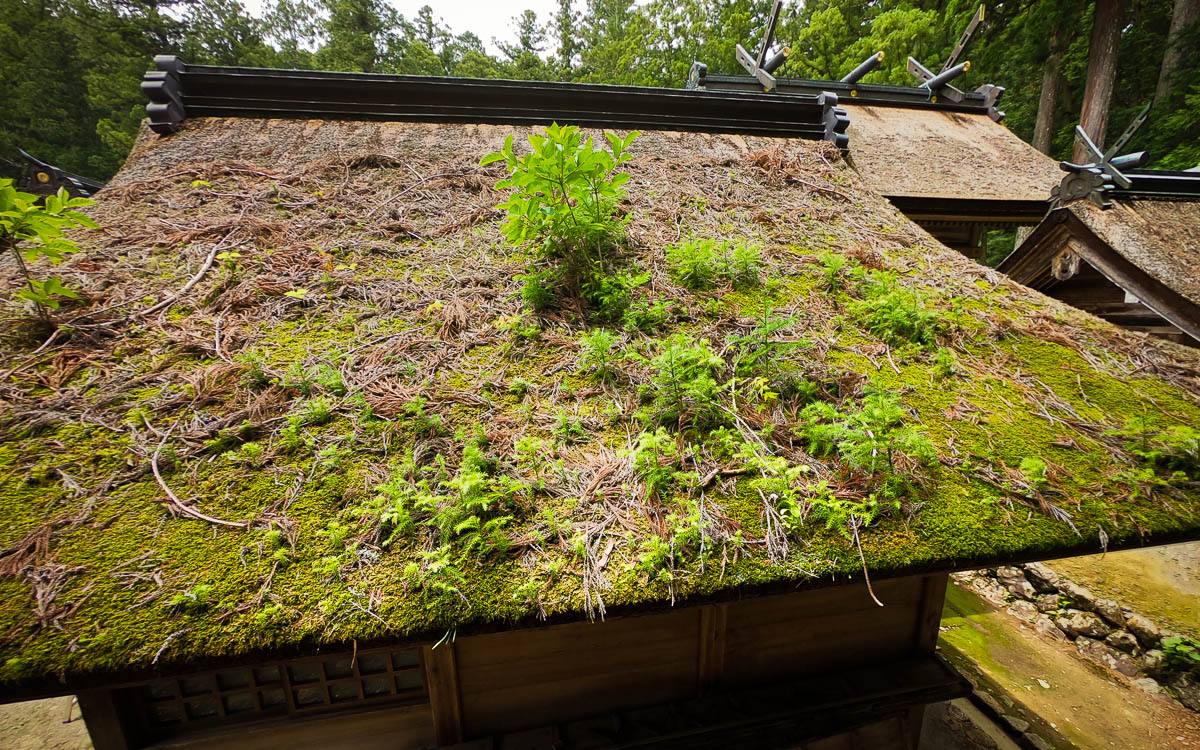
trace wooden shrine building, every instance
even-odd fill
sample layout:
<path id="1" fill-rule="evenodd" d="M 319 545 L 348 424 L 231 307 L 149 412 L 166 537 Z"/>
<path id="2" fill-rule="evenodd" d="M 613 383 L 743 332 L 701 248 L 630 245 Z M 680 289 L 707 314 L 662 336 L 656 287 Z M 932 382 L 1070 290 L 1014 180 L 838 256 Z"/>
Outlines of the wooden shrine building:
<path id="1" fill-rule="evenodd" d="M 644 89 L 189 66 L 165 57 L 146 78 L 150 117 L 124 166 L 87 210 L 101 228 L 72 234 L 81 247 L 59 270 L 81 293 L 59 313 L 80 322 L 49 344 L 17 336 L 26 320 L 7 312 L 0 456 L 0 701 L 77 694 L 96 750 L 156 748 L 773 748 L 915 750 L 925 707 L 970 689 L 934 652 L 947 574 L 954 570 L 1200 538 L 1199 467 L 1146 463 L 1146 440 L 1171 456 L 1178 427 L 1200 424 L 1200 353 L 1134 336 L 1007 279 L 933 240 L 887 201 L 844 155 L 845 120 L 831 96 Z M 620 226 L 585 272 L 504 234 L 507 162 L 480 163 L 510 140 L 523 156 L 553 121 L 584 125 L 594 144 L 627 144 L 626 182 L 614 207 Z M 1110 435 L 1142 418 L 1137 447 Z M 945 129 L 980 127 L 940 112 Z M 1146 393 L 1164 408 L 1146 421 Z"/>
<path id="2" fill-rule="evenodd" d="M 1035 231 L 997 267 L 1019 282 L 1118 325 L 1193 346 L 1200 346 L 1200 215 L 1200 171 L 1125 170 L 1121 176 L 1129 182 L 1126 188 L 1103 178 L 1095 180 L 1090 170 L 1070 171 L 1055 192 L 1057 205 Z"/>

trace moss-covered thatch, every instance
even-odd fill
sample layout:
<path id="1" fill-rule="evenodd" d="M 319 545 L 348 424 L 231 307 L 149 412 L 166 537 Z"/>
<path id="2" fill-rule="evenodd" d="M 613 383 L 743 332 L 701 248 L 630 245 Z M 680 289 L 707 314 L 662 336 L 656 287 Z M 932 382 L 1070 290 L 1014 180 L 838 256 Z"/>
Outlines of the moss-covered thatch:
<path id="1" fill-rule="evenodd" d="M 317 644 L 437 636 L 450 627 L 488 627 L 791 585 L 878 576 L 1200 536 L 1200 495 L 1186 428 L 1200 423 L 1198 353 L 1122 331 L 1023 288 L 937 244 L 864 186 L 827 143 L 647 132 L 633 147 L 623 245 L 609 250 L 604 275 L 627 280 L 605 312 L 584 304 L 569 273 L 535 314 L 521 298 L 534 252 L 502 241 L 498 165 L 477 166 L 510 132 L 502 127 L 197 119 L 166 139 L 145 135 L 91 213 L 104 229 L 76 235 L 84 250 L 58 273 L 86 297 L 57 312 L 64 326 L 51 342 L 13 302 L 4 308 L 0 427 L 0 627 L 4 680 L 75 679 Z M 672 403 L 664 354 L 703 355 L 701 383 Z M 701 279 L 670 265 L 688 250 L 714 255 Z M 616 336 L 599 367 L 580 337 L 603 328 Z"/>

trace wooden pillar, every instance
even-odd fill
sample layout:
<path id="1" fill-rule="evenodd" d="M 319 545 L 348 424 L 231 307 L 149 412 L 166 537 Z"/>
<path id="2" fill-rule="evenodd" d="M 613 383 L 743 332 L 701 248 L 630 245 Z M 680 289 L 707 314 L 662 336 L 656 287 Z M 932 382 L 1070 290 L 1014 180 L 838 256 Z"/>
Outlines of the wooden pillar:
<path id="1" fill-rule="evenodd" d="M 915 635 L 915 650 L 920 654 L 932 653 L 936 646 L 948 582 L 948 573 L 926 575 L 923 580 L 921 598 Z"/>
<path id="2" fill-rule="evenodd" d="M 130 750 L 131 745 L 123 726 L 112 692 L 107 690 L 95 690 L 80 693 L 77 697 L 80 710 L 93 746 L 97 750 Z"/>
<path id="3" fill-rule="evenodd" d="M 949 577 L 947 573 L 925 575 L 922 586 L 921 602 L 919 606 L 914 648 L 918 654 L 932 654 L 936 647 Z M 919 747 L 924 715 L 926 706 L 911 707 L 904 718 L 911 748 L 915 750 Z"/>
<path id="4" fill-rule="evenodd" d="M 725 603 L 699 607 L 698 672 L 698 695 L 705 695 L 720 683 L 724 668 L 727 611 Z"/>
<path id="5" fill-rule="evenodd" d="M 438 745 L 451 745 L 463 742 L 461 706 L 454 643 L 443 643 L 435 647 L 424 646 L 423 659 L 435 738 Z"/>

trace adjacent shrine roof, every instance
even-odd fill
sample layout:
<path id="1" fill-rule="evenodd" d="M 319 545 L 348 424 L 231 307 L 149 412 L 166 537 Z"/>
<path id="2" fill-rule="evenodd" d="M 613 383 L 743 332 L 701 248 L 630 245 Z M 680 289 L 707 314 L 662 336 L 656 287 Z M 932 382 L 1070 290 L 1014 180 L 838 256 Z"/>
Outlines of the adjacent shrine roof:
<path id="1" fill-rule="evenodd" d="M 1091 200 L 1076 199 L 1052 211 L 1044 221 L 997 269 L 1034 288 L 1044 288 L 1056 279 L 1066 279 L 1062 254 L 1073 254 L 1097 268 L 1108 279 L 1200 342 L 1200 249 L 1200 199 L 1158 199 L 1122 190 L 1106 193 L 1107 210 Z M 1200 174 L 1194 174 L 1191 180 L 1200 186 Z"/>
<path id="2" fill-rule="evenodd" d="M 1063 178 L 1056 162 L 1021 140 L 1006 127 L 984 115 L 924 109 L 857 105 L 851 100 L 841 100 L 850 118 L 851 161 L 868 186 L 887 197 L 960 199 L 974 201 L 1022 201 L 1038 204 L 1044 214 L 1050 190 Z"/>

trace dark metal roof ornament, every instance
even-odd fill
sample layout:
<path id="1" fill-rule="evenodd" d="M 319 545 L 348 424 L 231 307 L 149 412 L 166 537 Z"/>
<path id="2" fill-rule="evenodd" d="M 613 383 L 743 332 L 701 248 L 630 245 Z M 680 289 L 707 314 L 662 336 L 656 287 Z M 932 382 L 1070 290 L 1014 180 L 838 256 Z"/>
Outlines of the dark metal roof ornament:
<path id="1" fill-rule="evenodd" d="M 964 92 L 949 83 L 970 70 L 970 61 L 955 64 L 985 16 L 985 6 L 980 5 L 948 58 L 939 71 L 935 73 L 911 56 L 908 59 L 908 72 L 921 81 L 919 88 L 928 90 L 931 101 L 936 101 L 940 97 L 956 103 L 962 102 L 967 96 Z M 987 84 L 977 89 L 975 93 L 984 95 L 992 119 L 998 122 L 1004 118 L 1004 112 L 995 109 L 995 104 L 1006 89 L 1002 87 Z"/>
<path id="2" fill-rule="evenodd" d="M 1065 161 L 1059 163 L 1060 168 L 1067 173 L 1059 185 L 1051 191 L 1052 209 L 1077 199 L 1087 198 L 1104 210 L 1112 207 L 1110 193 L 1118 187 L 1127 190 L 1133 189 L 1133 181 L 1122 170 L 1134 169 L 1147 161 L 1149 153 L 1144 151 L 1118 156 L 1117 152 L 1126 145 L 1132 136 L 1146 120 L 1151 106 L 1147 104 L 1139 113 L 1110 148 L 1103 152 L 1080 126 L 1075 126 L 1076 142 L 1081 143 L 1092 160 L 1084 164 L 1076 164 Z"/>
<path id="3" fill-rule="evenodd" d="M 878 51 L 870 56 L 839 81 L 842 83 L 853 85 L 866 75 L 877 68 L 883 60 L 885 56 L 884 51 Z M 852 90 L 852 95 L 857 95 L 856 91 Z"/>
<path id="4" fill-rule="evenodd" d="M 59 188 L 65 188 L 69 194 L 75 197 L 89 198 L 95 193 L 104 187 L 105 183 L 67 172 L 55 166 L 37 159 L 18 147 L 17 151 L 26 162 L 25 174 L 18 180 L 18 185 L 23 191 L 39 195 L 48 195 L 56 193 Z"/>
<path id="5" fill-rule="evenodd" d="M 753 56 L 742 47 L 740 43 L 736 44 L 735 52 L 737 61 L 753 76 L 761 83 L 765 91 L 769 92 L 776 89 L 776 80 L 772 73 L 784 64 L 790 54 L 790 48 L 783 45 L 768 58 L 768 54 L 771 50 L 776 27 L 783 4 L 782 0 L 775 0 L 769 18 L 761 45 L 756 56 Z"/>
<path id="6" fill-rule="evenodd" d="M 186 67 L 178 57 L 170 55 L 158 55 L 154 57 L 155 69 L 144 74 L 141 89 L 150 101 L 146 108 L 151 128 L 155 133 L 166 134 L 177 131 L 186 117 L 186 112 L 182 99 L 180 75 Z"/>

